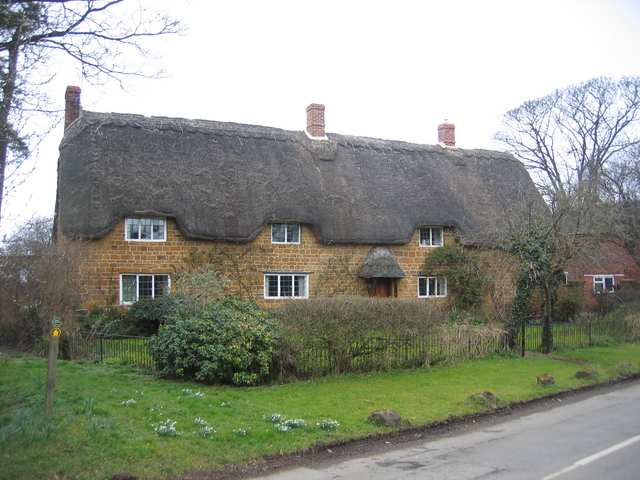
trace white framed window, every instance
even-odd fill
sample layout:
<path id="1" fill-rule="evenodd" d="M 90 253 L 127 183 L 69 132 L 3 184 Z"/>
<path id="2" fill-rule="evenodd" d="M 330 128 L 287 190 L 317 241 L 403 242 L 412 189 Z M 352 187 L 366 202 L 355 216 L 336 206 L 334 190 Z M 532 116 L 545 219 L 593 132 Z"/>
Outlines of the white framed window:
<path id="1" fill-rule="evenodd" d="M 308 274 L 292 273 L 269 273 L 264 275 L 264 298 L 308 298 Z"/>
<path id="2" fill-rule="evenodd" d="M 170 278 L 168 274 L 120 274 L 120 298 L 121 304 L 130 304 L 142 299 L 150 299 L 159 297 L 169 292 L 170 284 Z"/>
<path id="3" fill-rule="evenodd" d="M 419 240 L 420 246 L 425 247 L 436 247 L 443 246 L 444 242 L 443 227 L 421 227 L 419 230 Z"/>
<path id="4" fill-rule="evenodd" d="M 125 240 L 134 241 L 166 241 L 166 218 L 150 218 L 128 217 L 125 220 Z"/>
<path id="5" fill-rule="evenodd" d="M 295 244 L 300 244 L 300 225 L 296 223 L 271 223 L 271 239 L 272 243 Z"/>
<path id="6" fill-rule="evenodd" d="M 447 282 L 445 277 L 427 276 L 420 276 L 418 279 L 418 297 L 422 298 L 435 297 L 447 297 Z"/>
<path id="7" fill-rule="evenodd" d="M 614 275 L 600 275 L 598 276 L 593 276 L 593 287 L 595 293 L 611 293 L 615 291 Z"/>

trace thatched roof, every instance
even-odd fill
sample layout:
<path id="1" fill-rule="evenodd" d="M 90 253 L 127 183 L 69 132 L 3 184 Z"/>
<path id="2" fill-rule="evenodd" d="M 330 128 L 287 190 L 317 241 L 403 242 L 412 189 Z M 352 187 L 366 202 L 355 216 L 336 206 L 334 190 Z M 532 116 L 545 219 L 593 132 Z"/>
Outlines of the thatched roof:
<path id="1" fill-rule="evenodd" d="M 363 278 L 405 278 L 406 276 L 395 257 L 389 248 L 377 246 L 371 249 L 366 256 L 359 275 Z"/>
<path id="2" fill-rule="evenodd" d="M 501 202 L 511 203 L 539 196 L 521 162 L 507 154 L 485 150 L 468 150 L 333 134 L 328 134 L 328 140 L 311 140 L 305 132 L 221 122 L 84 112 L 66 131 L 60 147 L 58 222 L 61 232 L 68 237 L 99 238 L 107 235 L 125 215 L 153 215 L 174 217 L 185 237 L 245 242 L 251 241 L 270 221 L 297 222 L 309 225 L 320 242 L 327 243 L 358 244 L 401 244 L 409 242 L 418 227 L 427 225 L 450 226 L 469 239 L 482 239 L 487 217 L 498 218 L 502 211 Z"/>

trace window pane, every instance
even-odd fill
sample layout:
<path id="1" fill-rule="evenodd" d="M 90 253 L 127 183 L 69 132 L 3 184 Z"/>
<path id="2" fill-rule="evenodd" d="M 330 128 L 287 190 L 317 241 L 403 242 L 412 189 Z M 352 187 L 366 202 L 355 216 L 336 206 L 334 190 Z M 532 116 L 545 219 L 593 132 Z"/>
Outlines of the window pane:
<path id="1" fill-rule="evenodd" d="M 280 276 L 280 297 L 293 297 L 293 276 L 288 275 Z"/>
<path id="2" fill-rule="evenodd" d="M 601 277 L 594 277 L 594 291 L 597 293 L 601 293 L 603 292 L 604 284 L 604 279 Z"/>
<path id="3" fill-rule="evenodd" d="M 125 303 L 135 302 L 137 299 L 137 275 L 122 275 L 122 302 Z"/>
<path id="4" fill-rule="evenodd" d="M 446 294 L 446 280 L 443 278 L 437 278 L 436 280 L 437 288 L 436 292 L 436 296 L 445 296 Z"/>
<path id="5" fill-rule="evenodd" d="M 611 277 L 605 277 L 604 281 L 605 283 L 605 290 L 610 293 L 614 291 L 614 279 Z"/>
<path id="6" fill-rule="evenodd" d="M 297 224 L 287 224 L 287 242 L 290 243 L 298 243 L 299 241 L 299 225 Z"/>
<path id="7" fill-rule="evenodd" d="M 273 223 L 272 226 L 272 242 L 280 243 L 284 243 L 286 240 L 286 224 L 278 223 Z"/>
<path id="8" fill-rule="evenodd" d="M 426 228 L 421 228 L 420 231 L 420 245 L 423 246 L 428 246 L 430 242 L 430 229 Z"/>
<path id="9" fill-rule="evenodd" d="M 165 238 L 165 220 L 163 219 L 154 219 L 152 220 L 153 226 L 153 240 L 164 240 Z"/>
<path id="10" fill-rule="evenodd" d="M 277 297 L 278 295 L 278 276 L 267 276 L 266 280 L 267 282 L 267 296 L 270 297 Z"/>
<path id="11" fill-rule="evenodd" d="M 297 297 L 306 297 L 306 276 L 295 276 L 294 292 L 294 296 Z"/>
<path id="12" fill-rule="evenodd" d="M 429 277 L 428 280 L 428 296 L 433 296 L 435 295 L 436 287 L 436 279 L 433 277 Z"/>
<path id="13" fill-rule="evenodd" d="M 443 232 L 441 228 L 433 228 L 431 229 L 432 235 L 432 241 L 431 245 L 434 246 L 442 246 L 443 244 L 443 240 L 442 236 Z"/>
<path id="14" fill-rule="evenodd" d="M 126 218 L 126 239 L 139 239 L 139 223 L 137 218 Z"/>
<path id="15" fill-rule="evenodd" d="M 154 288 L 153 297 L 156 298 L 164 295 L 169 292 L 169 275 L 154 275 Z"/>
<path id="16" fill-rule="evenodd" d="M 418 278 L 418 295 L 422 297 L 427 295 L 426 280 L 427 279 L 423 277 L 419 277 L 421 278 Z"/>
<path id="17" fill-rule="evenodd" d="M 138 299 L 149 298 L 153 298 L 153 275 L 138 275 Z"/>
<path id="18" fill-rule="evenodd" d="M 143 219 L 139 219 L 140 225 L 140 239 L 143 240 L 148 240 L 152 238 L 152 219 L 141 218 Z"/>

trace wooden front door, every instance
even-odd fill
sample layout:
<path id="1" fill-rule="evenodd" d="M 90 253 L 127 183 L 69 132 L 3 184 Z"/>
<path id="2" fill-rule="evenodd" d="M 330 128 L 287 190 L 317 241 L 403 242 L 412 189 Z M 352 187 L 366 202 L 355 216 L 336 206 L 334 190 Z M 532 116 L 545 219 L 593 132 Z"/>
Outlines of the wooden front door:
<path id="1" fill-rule="evenodd" d="M 369 297 L 397 297 L 397 292 L 395 279 L 391 278 L 372 278 L 370 280 Z"/>

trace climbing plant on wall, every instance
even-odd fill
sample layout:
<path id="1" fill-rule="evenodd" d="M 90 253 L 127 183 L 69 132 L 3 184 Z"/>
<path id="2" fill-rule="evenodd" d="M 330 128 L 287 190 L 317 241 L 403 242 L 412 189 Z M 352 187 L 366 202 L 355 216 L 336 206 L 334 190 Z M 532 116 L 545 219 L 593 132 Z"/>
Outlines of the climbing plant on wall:
<path id="1" fill-rule="evenodd" d="M 457 244 L 452 244 L 434 250 L 427 256 L 421 270 L 422 274 L 435 274 L 446 277 L 448 291 L 452 294 L 455 305 L 464 310 L 472 309 L 483 299 L 483 287 L 487 277 L 480 267 L 480 257 L 475 249 L 465 248 Z"/>

